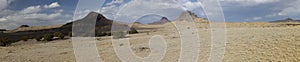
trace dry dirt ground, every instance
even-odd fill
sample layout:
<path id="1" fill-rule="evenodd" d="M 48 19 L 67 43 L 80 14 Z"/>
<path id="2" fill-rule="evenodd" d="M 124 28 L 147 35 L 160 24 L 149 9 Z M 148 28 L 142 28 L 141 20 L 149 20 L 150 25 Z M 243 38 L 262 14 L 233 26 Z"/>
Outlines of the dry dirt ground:
<path id="1" fill-rule="evenodd" d="M 236 23 L 227 23 L 228 26 L 226 31 L 227 35 L 226 49 L 223 61 L 226 62 L 300 62 L 300 26 L 290 26 L 280 27 L 274 26 L 260 27 L 254 24 Z M 20 41 L 22 42 L 15 43 L 11 46 L 7 47 L 0 47 L 0 62 L 75 62 L 74 52 L 72 46 L 72 39 L 67 39 L 65 40 L 58 40 L 45 43 L 39 42 L 34 41 L 36 40 L 30 40 L 26 42 Z M 147 57 L 151 51 L 148 47 L 148 42 L 151 37 L 155 35 L 159 35 L 163 36 L 166 41 L 167 45 L 167 52 L 161 62 L 177 62 L 179 58 L 180 54 L 180 37 L 174 25 L 169 23 L 164 25 L 150 25 L 140 26 L 142 29 L 137 30 L 141 33 L 136 34 L 132 34 L 127 37 L 130 38 L 130 44 L 132 49 L 138 56 L 143 57 Z M 202 27 L 206 24 L 197 23 L 197 28 L 199 33 L 200 41 L 200 52 L 198 62 L 207 62 L 208 60 L 211 47 L 211 30 L 206 27 Z M 104 62 L 122 62 L 118 58 L 113 49 L 111 39 L 108 35 L 104 37 L 97 37 L 97 41 L 96 41 L 99 53 L 101 57 Z M 246 27 L 240 27 L 246 25 Z M 250 27 L 255 26 L 256 27 Z"/>

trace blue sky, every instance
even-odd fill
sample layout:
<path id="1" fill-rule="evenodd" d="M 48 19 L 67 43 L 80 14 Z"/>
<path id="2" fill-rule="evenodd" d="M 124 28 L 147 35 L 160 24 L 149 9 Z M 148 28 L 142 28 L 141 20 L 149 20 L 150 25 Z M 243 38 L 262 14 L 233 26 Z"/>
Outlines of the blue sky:
<path id="1" fill-rule="evenodd" d="M 80 1 L 76 0 L 0 0 L 0 29 L 12 29 L 16 28 L 21 25 L 26 24 L 32 26 L 46 25 L 63 24 L 68 22 L 73 21 L 73 15 L 76 20 L 83 17 L 91 11 L 99 12 L 108 18 L 113 20 L 129 22 L 139 21 L 142 22 L 147 23 L 159 20 L 161 16 L 162 17 L 166 17 L 172 20 L 176 19 L 182 12 L 188 10 L 193 12 L 201 17 L 206 17 L 204 13 L 201 8 L 201 0 L 197 1 L 197 0 L 141 0 L 87 0 L 89 1 L 84 0 Z M 222 7 L 226 22 L 245 22 L 266 21 L 270 21 L 283 19 L 287 18 L 300 19 L 300 0 L 219 0 Z M 76 8 L 78 2 L 79 2 L 78 7 L 76 11 L 74 16 L 74 12 Z"/>

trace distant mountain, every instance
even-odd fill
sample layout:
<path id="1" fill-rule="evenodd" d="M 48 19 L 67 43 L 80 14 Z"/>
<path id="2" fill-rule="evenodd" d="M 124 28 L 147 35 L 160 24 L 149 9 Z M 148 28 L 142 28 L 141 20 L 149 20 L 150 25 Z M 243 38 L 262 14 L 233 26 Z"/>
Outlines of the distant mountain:
<path id="1" fill-rule="evenodd" d="M 39 26 L 31 27 L 23 25 L 23 26 L 14 30 L 8 31 L 6 31 L 0 35 L 0 37 L 6 37 L 15 42 L 19 41 L 20 40 L 19 38 L 23 36 L 29 36 L 31 37 L 42 36 L 46 34 L 52 34 L 56 32 L 60 32 L 64 34 L 65 35 L 67 35 L 72 32 L 72 29 L 76 29 L 75 33 L 80 33 L 78 34 L 74 34 L 77 36 L 91 36 L 89 35 L 84 35 L 86 34 L 90 34 L 90 33 L 86 33 L 86 31 L 92 31 L 93 28 L 86 26 L 95 26 L 95 33 L 92 33 L 94 36 L 94 34 L 97 36 L 103 36 L 103 33 L 107 34 L 111 33 L 113 22 L 116 22 L 108 19 L 101 14 L 94 12 L 90 12 L 87 16 L 81 19 L 71 22 L 68 23 L 63 25 L 47 26 Z M 137 31 L 133 28 L 128 28 L 130 27 L 126 24 L 121 23 L 117 22 L 113 25 L 116 26 L 116 29 L 119 30 L 125 31 L 126 28 L 126 31 L 130 31 L 129 34 L 137 33 Z M 77 28 L 71 28 L 74 27 L 75 26 Z M 72 25 L 74 24 L 74 26 Z M 130 30 L 127 30 L 128 29 Z"/>
<path id="2" fill-rule="evenodd" d="M 140 22 L 134 22 L 134 24 L 143 24 Z"/>
<path id="3" fill-rule="evenodd" d="M 162 17 L 159 21 L 151 22 L 153 23 L 149 23 L 147 24 L 153 25 L 164 24 L 170 22 L 171 22 L 168 18 L 164 17 Z"/>
<path id="4" fill-rule="evenodd" d="M 135 22 L 131 24 L 134 25 L 136 26 L 137 25 L 144 25 L 140 22 Z"/>
<path id="5" fill-rule="evenodd" d="M 291 18 L 287 18 L 283 20 L 269 21 L 272 22 L 300 22 L 300 20 L 295 20 Z"/>
<path id="6" fill-rule="evenodd" d="M 180 21 L 184 21 L 185 20 L 198 18 L 199 17 L 190 11 L 184 11 L 186 12 L 182 12 L 178 18 L 176 20 Z"/>
<path id="7" fill-rule="evenodd" d="M 193 13 L 190 11 L 184 11 L 186 12 L 182 12 L 180 16 L 175 20 L 178 21 L 192 21 L 199 22 L 203 22 L 207 23 L 209 21 L 203 18 L 198 17 L 195 13 Z"/>
<path id="8" fill-rule="evenodd" d="M 29 27 L 29 25 L 22 25 L 19 27 Z"/>

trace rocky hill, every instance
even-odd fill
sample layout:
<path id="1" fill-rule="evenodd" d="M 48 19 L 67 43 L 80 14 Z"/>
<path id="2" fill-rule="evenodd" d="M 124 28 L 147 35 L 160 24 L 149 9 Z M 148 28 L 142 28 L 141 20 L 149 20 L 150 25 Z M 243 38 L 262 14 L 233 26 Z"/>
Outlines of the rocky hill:
<path id="1" fill-rule="evenodd" d="M 202 23 L 208 23 L 208 20 L 207 20 L 203 18 L 198 17 L 198 16 L 190 11 L 184 11 L 186 12 L 182 12 L 180 16 L 175 20 L 178 21 L 192 21 Z"/>
<path id="2" fill-rule="evenodd" d="M 172 22 L 166 17 L 162 17 L 160 20 L 155 22 L 149 23 L 147 24 L 153 25 L 164 24 L 170 22 Z"/>
<path id="3" fill-rule="evenodd" d="M 0 39 L 2 37 L 6 37 L 15 42 L 20 40 L 19 37 L 26 36 L 31 37 L 42 36 L 46 34 L 52 34 L 56 32 L 60 32 L 66 35 L 67 35 L 70 33 L 72 33 L 72 29 L 78 30 L 74 32 L 78 33 L 83 34 L 87 34 L 90 32 L 79 33 L 81 32 L 89 30 L 92 30 L 91 26 L 95 26 L 95 33 L 92 34 L 95 34 L 97 36 L 103 36 L 103 34 L 110 34 L 113 23 L 116 28 L 124 31 L 124 29 L 128 29 L 125 31 L 129 31 L 131 33 L 129 34 L 137 33 L 137 31 L 133 28 L 129 28 L 127 24 L 124 24 L 116 22 L 115 21 L 115 24 L 113 20 L 110 20 L 105 17 L 101 14 L 94 12 L 90 12 L 87 16 L 81 19 L 71 22 L 68 23 L 63 25 L 47 26 L 36 26 L 32 27 L 28 26 L 24 27 L 24 26 L 18 28 L 14 30 L 6 31 L 0 35 Z M 71 28 L 73 27 L 73 23 L 76 28 Z M 86 36 L 84 35 L 76 35 L 79 36 Z M 129 29 L 131 30 L 128 30 Z M 74 34 L 73 35 L 74 37 Z"/>
<path id="4" fill-rule="evenodd" d="M 111 32 L 111 29 L 113 24 L 113 22 L 115 27 L 113 28 L 118 28 L 118 30 L 137 31 L 133 28 L 129 28 L 127 24 L 121 23 L 116 21 L 110 20 L 105 17 L 101 14 L 94 12 L 89 13 L 86 17 L 85 17 L 79 20 L 77 20 L 73 22 L 68 23 L 64 25 L 61 27 L 59 27 L 65 30 L 63 31 L 69 31 L 73 30 L 70 28 L 75 27 L 72 29 L 77 30 L 72 32 L 84 32 L 84 31 L 93 29 L 92 26 L 95 26 L 95 34 L 97 35 L 101 35 L 102 33 L 106 33 Z M 131 30 L 126 30 L 129 29 Z"/>

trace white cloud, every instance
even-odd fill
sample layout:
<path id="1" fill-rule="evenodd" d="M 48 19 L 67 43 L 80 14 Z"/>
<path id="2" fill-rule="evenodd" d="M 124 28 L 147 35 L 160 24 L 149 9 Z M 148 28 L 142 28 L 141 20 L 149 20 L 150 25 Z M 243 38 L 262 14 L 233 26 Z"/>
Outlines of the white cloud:
<path id="1" fill-rule="evenodd" d="M 300 13 L 300 5 L 299 7 L 300 0 L 296 0 L 298 1 L 295 1 L 291 3 L 288 4 L 289 6 L 282 9 L 278 14 L 279 16 L 283 16 L 290 15 L 290 16 L 295 15 L 299 15 Z"/>
<path id="2" fill-rule="evenodd" d="M 193 2 L 187 1 L 189 2 L 186 2 L 183 4 L 186 9 L 189 10 L 193 10 L 197 8 L 202 7 L 202 3 L 200 2 Z"/>
<path id="3" fill-rule="evenodd" d="M 59 2 L 54 2 L 49 5 L 44 5 L 45 8 L 55 8 L 60 6 L 61 5 L 57 3 Z"/>
<path id="4" fill-rule="evenodd" d="M 262 17 L 254 17 L 253 20 L 258 20 L 262 19 Z"/>
<path id="5" fill-rule="evenodd" d="M 103 7 L 100 12 L 102 14 L 104 14 L 104 16 L 110 19 L 113 19 L 114 16 L 117 12 L 122 6 L 119 6 L 119 7 L 115 5 L 109 5 L 111 6 Z"/>
<path id="6" fill-rule="evenodd" d="M 87 16 L 88 13 L 93 12 L 99 12 L 99 8 L 98 10 L 94 9 L 88 9 L 84 10 L 77 10 L 75 14 L 77 15 L 74 16 L 74 20 L 82 19 L 83 18 L 86 16 Z"/>
<path id="7" fill-rule="evenodd" d="M 229 5 L 230 6 L 253 6 L 263 4 L 269 3 L 280 2 L 280 0 L 220 0 L 222 4 L 226 5 L 225 6 Z"/>
<path id="8" fill-rule="evenodd" d="M 14 14 L 16 12 L 14 11 L 5 9 L 9 6 L 10 3 L 14 1 L 15 0 L 0 0 L 0 17 L 10 14 Z"/>
<path id="9" fill-rule="evenodd" d="M 175 0 L 175 2 L 176 2 L 181 5 L 182 5 L 185 10 L 191 10 L 189 11 L 196 9 L 197 8 L 201 8 L 202 7 L 202 3 L 200 1 L 194 2 L 193 2 L 189 0 Z"/>
<path id="10" fill-rule="evenodd" d="M 219 1 L 230 2 L 247 2 L 260 3 L 265 3 L 276 2 L 280 0 L 221 0 Z"/>
<path id="11" fill-rule="evenodd" d="M 52 3 L 48 5 L 44 5 L 44 7 L 41 7 L 41 5 L 33 6 L 28 7 L 22 10 L 20 13 L 25 14 L 32 13 L 36 13 L 42 11 L 43 9 L 47 9 L 59 7 L 60 5 L 59 6 L 58 2 L 53 2 L 55 3 Z M 57 10 L 58 12 L 62 12 L 64 10 Z"/>
<path id="12" fill-rule="evenodd" d="M 0 0 L 0 12 L 3 8 L 4 10 L 8 5 L 8 4 L 7 0 Z"/>
<path id="13" fill-rule="evenodd" d="M 108 18 L 113 19 L 117 21 L 128 22 L 133 22 L 139 18 L 140 17 L 148 15 L 156 15 L 160 16 L 167 17 L 170 19 L 174 19 L 178 17 L 181 13 L 183 11 L 187 9 L 183 6 L 185 5 L 178 4 L 178 2 L 165 0 L 133 0 L 125 4 L 119 6 L 117 5 L 112 5 L 106 6 L 101 9 L 101 13 Z M 189 4 L 186 4 L 186 6 L 189 6 Z M 195 7 L 190 7 L 191 9 Z M 115 18 L 117 19 L 114 19 Z"/>
<path id="14" fill-rule="evenodd" d="M 31 6 L 26 8 L 19 13 L 25 14 L 32 13 L 40 12 L 42 9 L 40 5 L 36 6 Z"/>
<path id="15" fill-rule="evenodd" d="M 266 16 L 258 17 L 252 17 L 254 18 L 250 20 L 257 20 L 267 18 L 274 18 L 282 16 L 280 17 L 286 17 L 299 16 L 300 12 L 300 6 L 298 5 L 300 2 L 300 0 L 294 1 L 290 0 L 288 1 L 292 1 L 287 3 L 288 2 L 282 2 L 278 3 L 282 5 L 280 6 L 275 6 L 270 8 L 276 8 L 272 10 L 275 11 L 273 10 L 278 11 L 280 12 L 273 12 L 269 14 L 264 15 Z"/>
<path id="16" fill-rule="evenodd" d="M 2 18 L 1 17 L 11 14 L 14 14 L 16 12 L 11 10 L 6 9 L 9 4 L 15 0 L 0 0 L 0 22 L 6 21 L 8 19 Z"/>
<path id="17" fill-rule="evenodd" d="M 8 19 L 4 18 L 0 18 L 0 22 L 6 21 Z"/>
<path id="18" fill-rule="evenodd" d="M 15 14 L 16 12 L 16 11 L 4 9 L 5 10 L 1 10 L 0 13 L 0 17 L 12 14 Z"/>
<path id="19" fill-rule="evenodd" d="M 132 22 L 136 20 L 137 18 L 148 15 L 152 15 L 154 14 L 160 16 L 166 17 L 172 20 L 176 19 L 181 13 L 181 12 L 186 10 L 193 11 L 193 10 L 201 8 L 202 5 L 201 2 L 193 2 L 189 0 L 177 0 L 173 1 L 167 0 L 133 0 L 125 4 L 118 6 L 120 5 L 115 5 L 110 3 L 106 4 L 108 6 L 103 7 L 100 12 L 102 14 L 107 17 L 107 18 L 112 19 L 119 21 L 126 22 Z M 117 19 L 114 19 L 115 18 Z"/>
<path id="20" fill-rule="evenodd" d="M 63 15 L 60 13 L 54 13 L 50 14 L 42 13 L 33 13 L 31 14 L 19 14 L 11 15 L 4 17 L 0 18 L 0 28 L 11 29 L 13 29 L 19 26 L 4 25 L 8 23 L 10 24 L 17 25 L 27 24 L 30 25 L 44 25 L 59 24 L 64 23 L 69 20 L 66 20 L 72 18 L 72 16 L 70 15 Z"/>
<path id="21" fill-rule="evenodd" d="M 228 16 L 235 17 L 230 19 L 235 20 L 244 20 L 253 21 L 253 20 L 257 21 L 261 20 L 265 21 L 269 21 L 280 18 L 285 17 L 292 17 L 299 16 L 300 12 L 300 8 L 299 3 L 300 0 L 219 0 L 222 2 L 220 2 L 225 13 L 227 12 L 227 18 Z"/>
<path id="22" fill-rule="evenodd" d="M 124 0 L 112 0 L 112 2 L 105 4 L 108 5 L 119 4 L 124 2 Z"/>
<path id="23" fill-rule="evenodd" d="M 181 13 L 183 11 L 184 11 L 183 7 L 175 2 L 174 1 L 158 0 L 153 0 L 149 1 L 145 0 L 136 0 L 132 1 L 122 7 L 121 8 L 117 13 L 115 17 L 117 18 L 115 20 L 119 21 L 128 22 L 132 22 L 136 21 L 139 17 L 142 17 L 148 15 L 152 15 L 154 14 L 160 16 L 167 17 L 167 18 L 172 20 L 173 18 L 173 20 L 178 17 Z"/>
<path id="24" fill-rule="evenodd" d="M 4 11 L 0 11 L 0 29 L 14 29 L 18 27 L 20 25 L 26 24 L 27 25 L 47 25 L 60 24 L 64 23 L 69 20 L 72 19 L 72 16 L 68 14 L 63 14 L 61 13 L 65 10 L 62 9 L 56 10 L 55 9 L 53 13 L 42 13 L 42 11 L 50 11 L 47 9 L 59 7 L 58 3 L 56 2 L 57 3 L 52 3 L 49 5 L 43 5 L 48 7 L 42 7 L 41 5 L 31 6 L 28 7 L 18 11 L 13 11 L 8 9 L 4 9 Z M 8 12 L 7 14 L 5 13 Z"/>

